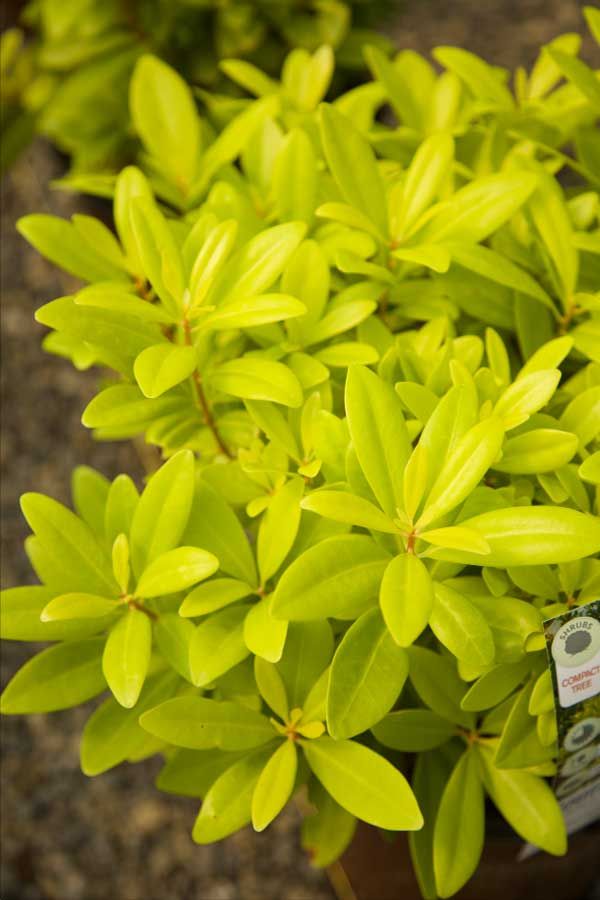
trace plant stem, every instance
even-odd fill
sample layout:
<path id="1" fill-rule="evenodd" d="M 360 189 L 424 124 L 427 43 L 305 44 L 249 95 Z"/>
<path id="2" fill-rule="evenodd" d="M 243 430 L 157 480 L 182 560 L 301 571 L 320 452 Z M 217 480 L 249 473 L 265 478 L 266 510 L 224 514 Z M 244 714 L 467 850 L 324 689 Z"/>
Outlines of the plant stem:
<path id="1" fill-rule="evenodd" d="M 562 335 L 566 334 L 572 321 L 582 310 L 571 301 L 570 301 L 564 314 L 559 320 L 558 334 Z"/>
<path id="2" fill-rule="evenodd" d="M 204 391 L 199 373 L 197 370 L 193 373 L 192 378 L 199 406 L 202 412 L 204 422 L 211 432 L 219 448 L 224 455 L 230 459 L 233 459 L 233 455 L 225 443 L 218 429 Z M 183 321 L 184 340 L 186 345 L 193 346 L 190 323 L 186 316 Z"/>
<path id="3" fill-rule="evenodd" d="M 152 621 L 158 621 L 158 615 L 153 611 L 149 609 L 141 603 L 134 599 L 130 599 L 128 602 L 129 607 L 134 608 L 148 616 Z"/>

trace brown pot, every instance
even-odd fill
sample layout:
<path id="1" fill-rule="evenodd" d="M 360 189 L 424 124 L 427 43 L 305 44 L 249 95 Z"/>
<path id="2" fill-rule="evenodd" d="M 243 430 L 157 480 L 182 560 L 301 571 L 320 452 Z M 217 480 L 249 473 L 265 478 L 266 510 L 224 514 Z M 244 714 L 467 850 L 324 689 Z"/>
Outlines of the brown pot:
<path id="1" fill-rule="evenodd" d="M 458 900 L 584 900 L 595 879 L 600 877 L 600 827 L 595 826 L 580 832 L 570 839 L 568 855 L 559 859 L 541 851 L 523 862 L 517 862 L 517 856 L 523 844 L 512 832 L 488 833 L 482 858 L 477 872 L 456 896 Z M 359 823 L 355 838 L 342 858 L 339 866 L 330 873 L 332 882 L 341 900 L 421 900 L 409 853 L 407 836 L 402 833 L 390 841 L 373 827 Z"/>

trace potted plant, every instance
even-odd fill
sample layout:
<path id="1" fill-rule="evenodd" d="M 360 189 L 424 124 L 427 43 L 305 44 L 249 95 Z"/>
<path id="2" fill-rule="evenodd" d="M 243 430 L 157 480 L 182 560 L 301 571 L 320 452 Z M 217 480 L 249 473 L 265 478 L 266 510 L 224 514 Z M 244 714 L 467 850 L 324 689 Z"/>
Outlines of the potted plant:
<path id="1" fill-rule="evenodd" d="M 90 775 L 162 752 L 158 788 L 203 799 L 192 837 L 203 845 L 251 824 L 262 832 L 294 797 L 307 808 L 302 838 L 316 865 L 329 866 L 346 851 L 359 821 L 387 833 L 405 833 L 422 896 L 452 896 L 476 873 L 484 845 L 486 797 L 519 837 L 560 858 L 568 849 L 563 816 L 548 780 L 556 770 L 556 726 L 542 621 L 597 598 L 600 577 L 598 324 L 597 82 L 568 35 L 543 50 L 531 73 L 518 72 L 514 96 L 497 70 L 457 47 L 433 51 L 444 72 L 409 51 L 391 61 L 374 48 L 366 52 L 375 80 L 323 104 L 333 72 L 332 50 L 292 51 L 277 84 L 246 63 L 229 63 L 228 74 L 259 97 L 233 115 L 227 101 L 215 96 L 201 117 L 183 79 L 155 57 L 143 56 L 135 68 L 129 97 L 144 168 L 127 167 L 113 181 L 115 234 L 92 217 L 25 216 L 18 228 L 45 256 L 89 284 L 39 309 L 47 351 L 110 371 L 81 418 L 101 441 L 143 436 L 166 460 L 140 490 L 125 474 L 111 482 L 85 466 L 73 473 L 73 511 L 40 494 L 25 494 L 22 508 L 33 533 L 26 548 L 41 585 L 10 589 L 2 597 L 2 630 L 7 639 L 53 641 L 18 672 L 3 693 L 2 710 L 9 714 L 54 711 L 109 693 L 87 720 L 81 743 L 81 768 Z M 359 840 L 383 861 L 386 844 L 371 829 Z M 360 841 L 344 864 L 360 884 Z M 591 846 L 584 835 L 574 859 L 581 877 Z M 396 119 L 383 123 L 376 114 L 389 105 Z M 598 35 L 598 13 L 588 9 L 589 26 Z M 97 191 L 96 175 L 80 185 Z M 570 172 L 568 192 L 558 178 Z"/>

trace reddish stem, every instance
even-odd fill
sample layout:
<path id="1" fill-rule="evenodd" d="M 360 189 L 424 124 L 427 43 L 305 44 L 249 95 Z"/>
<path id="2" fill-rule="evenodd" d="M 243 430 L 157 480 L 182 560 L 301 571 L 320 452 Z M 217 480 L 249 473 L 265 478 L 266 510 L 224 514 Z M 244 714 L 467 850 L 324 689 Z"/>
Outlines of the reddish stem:
<path id="1" fill-rule="evenodd" d="M 211 432 L 219 448 L 224 455 L 230 459 L 233 459 L 233 455 L 223 440 L 219 432 L 206 397 L 198 371 L 194 371 L 192 378 L 199 406 L 202 412 L 204 422 Z M 186 317 L 183 321 L 184 340 L 186 345 L 193 346 L 191 331 L 190 321 Z"/>
<path id="2" fill-rule="evenodd" d="M 128 600 L 129 607 L 134 608 L 148 616 L 152 621 L 158 621 L 158 615 L 154 612 L 146 607 L 135 599 Z"/>

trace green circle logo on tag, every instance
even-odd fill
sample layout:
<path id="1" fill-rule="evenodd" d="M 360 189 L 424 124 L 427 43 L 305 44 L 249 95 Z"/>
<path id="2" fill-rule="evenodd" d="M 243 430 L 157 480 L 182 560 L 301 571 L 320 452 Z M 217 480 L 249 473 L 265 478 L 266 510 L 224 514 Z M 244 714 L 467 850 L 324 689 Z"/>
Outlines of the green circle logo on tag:
<path id="1" fill-rule="evenodd" d="M 559 629 L 552 642 L 552 656 L 558 665 L 569 668 L 574 668 L 582 665 L 592 658 L 600 649 L 600 622 L 590 617 L 583 616 L 573 618 Z"/>
<path id="2" fill-rule="evenodd" d="M 586 746 L 594 740 L 600 733 L 600 718 L 596 717 L 590 717 L 577 722 L 567 733 L 564 742 L 565 749 L 570 752 L 574 752 Z"/>

